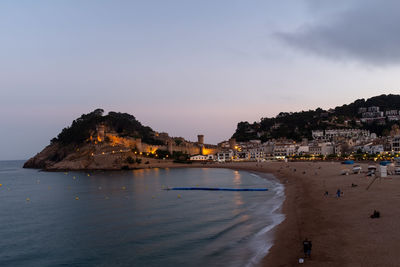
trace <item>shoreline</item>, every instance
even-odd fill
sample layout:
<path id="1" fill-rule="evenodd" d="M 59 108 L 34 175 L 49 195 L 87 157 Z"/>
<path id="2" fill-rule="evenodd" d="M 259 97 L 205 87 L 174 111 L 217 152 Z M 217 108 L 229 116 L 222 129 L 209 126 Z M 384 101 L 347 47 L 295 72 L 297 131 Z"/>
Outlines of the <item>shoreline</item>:
<path id="1" fill-rule="evenodd" d="M 245 162 L 225 163 L 198 163 L 188 164 L 167 162 L 163 162 L 163 164 L 154 164 L 154 163 L 138 168 L 133 168 L 128 170 L 100 168 L 94 169 L 44 169 L 39 171 L 54 172 L 69 172 L 80 171 L 84 172 L 123 171 L 133 171 L 143 169 L 166 168 L 164 169 L 173 168 L 218 168 L 252 172 L 264 179 L 272 179 L 284 186 L 283 198 L 284 198 L 279 208 L 275 212 L 284 216 L 283 221 L 274 226 L 270 231 L 272 238 L 272 245 L 269 249 L 266 255 L 264 255 L 258 263 L 258 265 L 262 265 L 266 262 L 274 264 L 271 266 L 278 266 L 273 263 L 276 262 L 270 255 L 277 244 L 278 237 L 278 232 L 281 227 L 280 226 L 286 222 L 288 218 L 288 214 L 285 212 L 285 208 L 288 198 L 286 185 L 282 182 L 282 178 L 272 169 L 266 168 L 266 163 Z"/>
<path id="2" fill-rule="evenodd" d="M 273 243 L 266 254 L 257 265 L 264 266 L 294 266 L 297 262 L 295 251 L 298 251 L 298 246 L 297 242 L 293 242 L 293 237 L 298 237 L 298 232 L 296 234 L 297 222 L 294 225 L 293 220 L 297 221 L 295 214 L 295 210 L 293 206 L 295 198 L 295 192 L 292 185 L 287 183 L 287 179 L 279 172 L 275 168 L 271 168 L 270 163 L 263 163 L 245 162 L 241 163 L 225 163 L 223 167 L 215 166 L 217 168 L 225 168 L 253 172 L 260 174 L 269 174 L 281 184 L 284 186 L 284 199 L 277 211 L 284 216 L 284 220 L 272 228 L 271 231 L 273 239 L 272 240 Z M 274 164 L 285 164 L 280 162 L 274 162 Z M 262 175 L 261 177 L 266 178 Z"/>
<path id="3" fill-rule="evenodd" d="M 400 207 L 400 195 L 398 191 L 400 184 L 400 176 L 392 176 L 376 179 L 365 175 L 369 163 L 360 163 L 364 172 L 359 174 L 341 175 L 342 169 L 351 169 L 353 166 L 343 165 L 338 162 L 266 162 L 260 163 L 248 162 L 238 163 L 206 164 L 166 164 L 162 166 L 150 164 L 147 168 L 222 168 L 272 174 L 284 187 L 284 193 L 285 199 L 279 212 L 285 215 L 285 220 L 273 228 L 273 244 L 266 255 L 258 265 L 263 266 L 291 266 L 298 265 L 299 258 L 303 258 L 302 242 L 306 237 L 313 242 L 312 257 L 304 262 L 307 266 L 400 266 L 400 260 L 397 255 L 400 248 L 400 236 L 396 235 L 400 226 L 400 219 L 396 212 Z M 381 218 L 371 220 L 370 216 L 375 209 L 381 212 Z M 334 196 L 339 187 L 344 194 L 339 199 Z M 328 196 L 323 195 L 326 191 L 330 192 Z"/>

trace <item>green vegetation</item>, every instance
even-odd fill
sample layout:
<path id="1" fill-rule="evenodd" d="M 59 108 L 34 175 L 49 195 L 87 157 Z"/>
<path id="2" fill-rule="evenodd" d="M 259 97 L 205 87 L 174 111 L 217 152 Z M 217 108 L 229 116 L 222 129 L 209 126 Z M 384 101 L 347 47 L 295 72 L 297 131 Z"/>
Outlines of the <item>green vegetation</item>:
<path id="1" fill-rule="evenodd" d="M 120 137 L 128 137 L 141 138 L 144 143 L 155 145 L 162 145 L 163 142 L 154 138 L 154 132 L 149 126 L 144 126 L 133 116 L 127 113 L 111 112 L 104 116 L 103 117 L 104 109 L 97 109 L 92 112 L 87 114 L 83 114 L 82 116 L 72 122 L 71 126 L 64 128 L 57 138 L 53 138 L 51 142 L 53 143 L 57 142 L 64 145 L 69 144 L 79 144 L 83 143 L 91 137 L 96 131 L 96 127 L 101 124 L 105 125 L 108 130 L 115 131 Z"/>
<path id="2" fill-rule="evenodd" d="M 189 155 L 179 151 L 174 151 L 172 155 L 173 161 L 175 163 L 191 163 Z"/>
<path id="3" fill-rule="evenodd" d="M 159 150 L 156 151 L 156 155 L 158 155 L 158 158 L 164 159 L 162 158 L 167 158 L 171 157 L 171 155 L 168 151 L 164 150 L 157 149 Z"/>
<path id="4" fill-rule="evenodd" d="M 130 156 L 129 155 L 126 159 L 126 162 L 130 164 L 134 164 L 135 162 L 135 160 Z"/>
<path id="5" fill-rule="evenodd" d="M 348 105 L 344 105 L 327 111 L 320 108 L 313 110 L 297 112 L 282 112 L 273 118 L 261 118 L 260 122 L 248 123 L 250 122 L 239 122 L 236 130 L 232 137 L 239 141 L 247 141 L 257 139 L 265 142 L 270 139 L 287 138 L 299 141 L 303 138 L 311 139 L 311 132 L 314 130 L 322 130 L 340 128 L 355 128 L 364 129 L 377 134 L 378 136 L 387 134 L 395 122 L 385 121 L 385 124 L 380 124 L 376 122 L 369 124 L 357 124 L 356 122 L 362 115 L 358 113 L 358 109 L 362 107 L 378 106 L 383 111 L 394 109 L 400 109 L 400 95 L 381 95 L 366 100 L 360 99 Z"/>

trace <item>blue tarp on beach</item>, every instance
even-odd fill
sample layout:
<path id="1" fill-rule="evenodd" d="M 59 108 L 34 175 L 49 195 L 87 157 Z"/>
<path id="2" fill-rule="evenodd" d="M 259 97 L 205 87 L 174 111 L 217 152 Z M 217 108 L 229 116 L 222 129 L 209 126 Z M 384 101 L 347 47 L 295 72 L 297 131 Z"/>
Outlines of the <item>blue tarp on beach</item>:
<path id="1" fill-rule="evenodd" d="M 354 164 L 354 161 L 352 160 L 346 160 L 341 163 L 344 164 L 350 165 Z"/>

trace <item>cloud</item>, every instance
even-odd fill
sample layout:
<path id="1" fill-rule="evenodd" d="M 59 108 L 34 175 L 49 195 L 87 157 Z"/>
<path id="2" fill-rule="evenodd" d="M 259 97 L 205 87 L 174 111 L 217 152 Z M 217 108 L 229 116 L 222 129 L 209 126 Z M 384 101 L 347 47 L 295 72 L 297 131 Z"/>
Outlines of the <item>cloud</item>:
<path id="1" fill-rule="evenodd" d="M 400 63 L 400 1 L 394 0 L 376 1 L 370 0 L 350 1 L 346 9 L 341 8 L 336 12 L 327 12 L 329 5 L 333 5 L 335 1 L 329 3 L 325 0 L 323 5 L 318 1 L 308 1 L 310 9 L 314 14 L 315 18 L 313 22 L 303 25 L 296 30 L 291 32 L 280 32 L 276 33 L 277 37 L 290 45 L 311 53 L 334 59 L 345 60 L 354 60 L 372 65 L 394 65 Z M 320 15 L 325 11 L 326 16 Z"/>

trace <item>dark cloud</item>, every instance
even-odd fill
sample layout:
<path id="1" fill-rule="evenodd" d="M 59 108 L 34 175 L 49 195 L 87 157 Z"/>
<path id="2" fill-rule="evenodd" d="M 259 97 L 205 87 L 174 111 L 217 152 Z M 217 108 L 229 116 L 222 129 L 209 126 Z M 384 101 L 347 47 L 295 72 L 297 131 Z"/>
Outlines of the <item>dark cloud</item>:
<path id="1" fill-rule="evenodd" d="M 320 15 L 327 9 L 327 5 L 333 5 L 335 1 L 321 5 L 321 2 L 315 1 L 309 1 L 310 10 L 315 12 L 315 21 L 309 24 L 304 25 L 295 31 L 291 32 L 281 32 L 277 33 L 278 38 L 293 46 L 297 47 L 309 52 L 335 59 L 344 60 L 351 59 L 374 65 L 391 65 L 400 63 L 400 1 L 392 0 L 378 1 L 380 0 L 361 0 L 350 2 L 347 10 L 335 13 L 329 12 L 325 17 Z"/>

